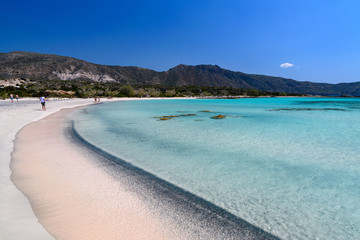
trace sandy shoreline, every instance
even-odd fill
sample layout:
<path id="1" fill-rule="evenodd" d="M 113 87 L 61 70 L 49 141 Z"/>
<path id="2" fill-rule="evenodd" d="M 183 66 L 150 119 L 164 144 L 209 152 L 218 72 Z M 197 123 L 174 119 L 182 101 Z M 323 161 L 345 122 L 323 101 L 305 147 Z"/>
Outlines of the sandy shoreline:
<path id="1" fill-rule="evenodd" d="M 73 99 L 55 100 L 51 99 L 47 104 L 47 111 L 41 111 L 41 106 L 38 99 L 34 98 L 26 98 L 12 103 L 8 100 L 4 101 L 0 101 L 0 127 L 1 131 L 0 146 L 0 235 L 0 239 L 53 239 L 43 227 L 39 224 L 37 219 L 32 210 L 28 200 L 14 185 L 10 179 L 11 172 L 9 167 L 14 144 L 13 143 L 16 133 L 27 124 L 38 120 L 58 111 L 63 108 L 70 108 L 87 105 L 93 103 L 93 99 Z M 108 101 L 117 101 L 118 99 L 108 100 L 103 98 L 101 102 Z M 127 100 L 129 99 L 119 99 L 121 100 Z"/>
<path id="2" fill-rule="evenodd" d="M 0 142 L 0 196 L 1 194 L 0 203 L 0 235 L 1 239 L 53 239 L 38 222 L 27 199 L 13 184 L 10 180 L 10 170 L 9 166 L 11 157 L 10 155 L 13 149 L 13 141 L 17 132 L 24 126 L 30 122 L 35 121 L 55 112 L 64 107 L 69 107 L 89 104 L 93 101 L 89 99 L 81 99 L 57 101 L 50 101 L 48 104 L 48 111 L 41 111 L 41 107 L 37 99 L 20 99 L 20 101 L 11 103 L 9 100 L 0 102 L 0 107 L 1 111 L 0 116 L 1 137 Z"/>
<path id="3" fill-rule="evenodd" d="M 64 129 L 69 127 L 68 123 L 63 121 L 68 110 L 63 110 L 46 118 L 28 125 L 21 130 L 17 135 L 11 166 L 13 172 L 11 179 L 24 193 L 28 198 L 41 224 L 57 239 L 118 239 L 119 235 L 123 239 L 171 239 L 165 229 L 159 229 L 158 222 L 153 220 L 154 217 L 136 197 L 128 193 L 126 187 L 115 183 L 111 175 L 107 175 L 102 168 L 104 163 L 92 161 L 92 157 L 82 148 L 67 139 Z M 136 230 L 144 228 L 149 230 L 146 232 Z M 114 227 L 114 222 L 120 225 Z"/>

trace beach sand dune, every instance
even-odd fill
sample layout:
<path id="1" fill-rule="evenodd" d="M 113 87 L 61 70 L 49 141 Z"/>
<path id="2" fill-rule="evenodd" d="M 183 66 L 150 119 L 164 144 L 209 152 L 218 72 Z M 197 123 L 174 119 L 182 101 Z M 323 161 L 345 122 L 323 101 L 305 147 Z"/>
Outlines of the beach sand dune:
<path id="1" fill-rule="evenodd" d="M 127 163 L 110 156 L 93 146 L 81 143 L 83 139 L 79 138 L 73 130 L 71 121 L 66 118 L 70 110 L 63 110 L 42 120 L 30 124 L 23 128 L 17 135 L 11 164 L 12 174 L 11 178 L 14 183 L 28 198 L 39 221 L 52 236 L 57 239 L 277 239 L 271 235 L 224 211 L 209 203 Z"/>

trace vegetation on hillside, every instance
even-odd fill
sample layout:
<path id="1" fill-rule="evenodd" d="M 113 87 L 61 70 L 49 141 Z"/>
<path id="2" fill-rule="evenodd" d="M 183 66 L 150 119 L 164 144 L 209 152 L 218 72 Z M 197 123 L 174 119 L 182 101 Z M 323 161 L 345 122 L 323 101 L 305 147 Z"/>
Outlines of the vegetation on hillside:
<path id="1" fill-rule="evenodd" d="M 193 86 L 172 86 L 150 85 L 124 85 L 119 83 L 113 82 L 102 83 L 90 81 L 63 81 L 59 80 L 51 81 L 37 81 L 29 80 L 22 84 L 17 84 L 17 86 L 12 86 L 0 87 L 0 97 L 4 99 L 9 97 L 9 94 L 18 95 L 21 97 L 38 97 L 44 95 L 48 97 L 65 97 L 53 90 L 61 90 L 75 93 L 71 96 L 83 98 L 89 98 L 97 96 L 102 97 L 206 97 L 232 97 L 245 95 L 254 97 L 259 96 L 300 96 L 300 94 L 290 94 L 275 92 L 269 92 L 252 89 L 246 89 L 227 87 L 215 87 Z"/>
<path id="2" fill-rule="evenodd" d="M 297 81 L 285 78 L 254 74 L 249 74 L 241 72 L 224 69 L 216 65 L 198 65 L 194 66 L 181 64 L 166 71 L 157 72 L 153 70 L 136 67 L 113 66 L 96 64 L 73 58 L 56 55 L 24 52 L 12 52 L 0 54 L 0 79 L 6 80 L 17 79 L 33 79 L 46 81 L 61 80 L 69 81 L 74 80 L 80 81 L 107 82 L 115 82 L 119 84 L 133 86 L 134 91 L 140 85 L 148 84 L 147 91 L 157 95 L 165 94 L 156 86 L 189 86 L 189 90 L 194 86 L 209 86 L 216 87 L 208 91 L 216 92 L 221 90 L 230 91 L 225 87 L 232 87 L 235 89 L 256 89 L 271 92 L 280 92 L 330 96 L 339 96 L 343 95 L 356 96 L 360 96 L 360 82 L 333 84 Z M 173 88 L 169 88 L 167 95 L 174 95 Z M 118 92 L 118 85 L 114 89 Z M 155 87 L 148 87 L 153 84 Z"/>

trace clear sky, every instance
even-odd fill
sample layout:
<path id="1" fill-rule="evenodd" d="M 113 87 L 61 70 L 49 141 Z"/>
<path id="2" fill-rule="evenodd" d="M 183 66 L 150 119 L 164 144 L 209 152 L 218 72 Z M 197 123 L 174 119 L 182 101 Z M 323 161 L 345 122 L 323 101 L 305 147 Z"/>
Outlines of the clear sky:
<path id="1" fill-rule="evenodd" d="M 46 0 L 19 1 L 13 0 L 1 2 L 0 27 L 0 52 L 26 51 L 55 54 L 73 57 L 99 64 L 130 66 L 138 66 L 163 72 L 179 64 L 215 64 L 230 70 L 292 78 L 296 80 L 334 83 L 360 81 L 360 0 L 178 0 L 144 0 L 114 1 L 106 0 L 98 1 L 90 0 L 84 1 L 68 0 L 56 1 Z"/>

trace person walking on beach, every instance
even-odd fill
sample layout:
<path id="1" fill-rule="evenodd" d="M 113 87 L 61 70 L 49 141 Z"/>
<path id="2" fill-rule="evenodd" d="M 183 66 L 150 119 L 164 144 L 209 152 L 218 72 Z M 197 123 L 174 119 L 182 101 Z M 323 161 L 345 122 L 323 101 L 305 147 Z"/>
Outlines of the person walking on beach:
<path id="1" fill-rule="evenodd" d="M 18 95 L 15 96 L 18 103 L 19 100 L 19 96 Z"/>
<path id="2" fill-rule="evenodd" d="M 12 103 L 13 101 L 13 94 L 10 94 L 10 97 Z"/>
<path id="3" fill-rule="evenodd" d="M 40 101 L 42 106 L 42 110 L 45 111 L 46 111 L 45 102 L 46 101 L 44 96 L 42 96 L 41 98 L 40 96 Z"/>

